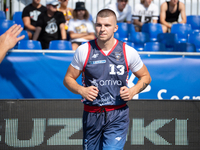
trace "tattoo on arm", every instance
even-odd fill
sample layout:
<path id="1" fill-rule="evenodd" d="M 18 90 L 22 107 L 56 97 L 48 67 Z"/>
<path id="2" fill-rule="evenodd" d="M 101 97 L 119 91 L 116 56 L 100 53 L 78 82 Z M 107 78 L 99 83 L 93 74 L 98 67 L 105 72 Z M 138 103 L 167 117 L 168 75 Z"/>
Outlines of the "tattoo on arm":
<path id="1" fill-rule="evenodd" d="M 139 93 L 145 89 L 149 84 L 147 83 L 143 83 L 143 87 L 139 90 Z"/>
<path id="2" fill-rule="evenodd" d="M 150 78 L 148 83 L 143 83 L 143 87 L 139 90 L 139 93 L 145 89 L 149 84 L 150 82 Z M 141 80 L 141 79 L 142 78 L 138 79 Z"/>

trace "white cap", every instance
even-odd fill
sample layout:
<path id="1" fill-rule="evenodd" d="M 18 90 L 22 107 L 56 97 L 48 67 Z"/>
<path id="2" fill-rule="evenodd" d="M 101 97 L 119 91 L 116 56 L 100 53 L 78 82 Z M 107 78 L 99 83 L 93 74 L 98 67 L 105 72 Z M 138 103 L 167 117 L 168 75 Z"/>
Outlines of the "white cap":
<path id="1" fill-rule="evenodd" d="M 46 3 L 46 5 L 50 5 L 48 4 L 54 5 L 58 5 L 60 2 L 57 0 L 47 0 Z"/>

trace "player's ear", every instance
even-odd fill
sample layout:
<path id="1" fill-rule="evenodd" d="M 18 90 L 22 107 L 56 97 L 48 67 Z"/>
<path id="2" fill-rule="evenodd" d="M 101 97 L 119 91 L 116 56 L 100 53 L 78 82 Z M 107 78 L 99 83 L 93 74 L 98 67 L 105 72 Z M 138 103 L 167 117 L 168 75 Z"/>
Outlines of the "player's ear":
<path id="1" fill-rule="evenodd" d="M 116 23 L 114 31 L 115 33 L 118 29 L 118 25 Z"/>

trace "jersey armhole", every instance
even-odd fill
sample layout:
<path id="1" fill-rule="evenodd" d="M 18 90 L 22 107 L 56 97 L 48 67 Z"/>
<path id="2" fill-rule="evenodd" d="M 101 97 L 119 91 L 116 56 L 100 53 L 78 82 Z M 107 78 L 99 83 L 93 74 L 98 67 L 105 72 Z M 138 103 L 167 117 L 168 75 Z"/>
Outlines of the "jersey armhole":
<path id="1" fill-rule="evenodd" d="M 88 61 L 91 49 L 91 45 L 89 41 L 88 43 L 88 53 L 83 67 L 83 73 L 85 70 L 85 68 Z"/>
<path id="2" fill-rule="evenodd" d="M 128 62 L 127 59 L 125 47 L 126 43 L 123 43 L 123 49 L 124 57 L 127 69 L 127 72 L 129 72 Z"/>

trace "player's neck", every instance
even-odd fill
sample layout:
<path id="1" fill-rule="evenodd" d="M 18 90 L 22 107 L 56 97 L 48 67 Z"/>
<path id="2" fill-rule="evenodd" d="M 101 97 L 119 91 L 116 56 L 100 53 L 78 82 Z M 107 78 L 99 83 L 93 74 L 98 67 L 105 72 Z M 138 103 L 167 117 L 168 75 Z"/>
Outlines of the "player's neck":
<path id="1" fill-rule="evenodd" d="M 102 49 L 100 50 L 107 51 L 113 48 L 113 47 L 117 41 L 115 38 L 111 38 L 110 40 L 106 41 L 102 41 L 97 39 L 97 42 L 98 46 Z"/>

